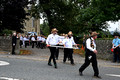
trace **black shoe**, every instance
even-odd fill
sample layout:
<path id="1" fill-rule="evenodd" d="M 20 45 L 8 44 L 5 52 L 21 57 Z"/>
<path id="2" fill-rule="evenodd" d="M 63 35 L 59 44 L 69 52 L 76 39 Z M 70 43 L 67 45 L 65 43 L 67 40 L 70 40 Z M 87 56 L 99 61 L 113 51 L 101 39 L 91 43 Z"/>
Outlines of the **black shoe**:
<path id="1" fill-rule="evenodd" d="M 54 66 L 57 70 L 57 65 L 55 64 L 54 65 Z"/>
<path id="2" fill-rule="evenodd" d="M 52 64 L 50 63 L 47 64 L 50 66 L 52 66 Z"/>
<path id="3" fill-rule="evenodd" d="M 95 78 L 102 79 L 101 76 L 92 76 Z"/>
<path id="4" fill-rule="evenodd" d="M 80 76 L 83 76 L 82 72 L 79 71 Z"/>
<path id="5" fill-rule="evenodd" d="M 76 64 L 74 63 L 70 63 L 74 66 Z"/>

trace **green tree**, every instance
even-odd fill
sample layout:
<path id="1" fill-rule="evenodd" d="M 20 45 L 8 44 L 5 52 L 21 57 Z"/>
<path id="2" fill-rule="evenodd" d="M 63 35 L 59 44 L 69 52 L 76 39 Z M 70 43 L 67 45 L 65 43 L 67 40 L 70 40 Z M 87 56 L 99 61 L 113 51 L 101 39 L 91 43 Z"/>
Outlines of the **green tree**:
<path id="1" fill-rule="evenodd" d="M 46 19 L 47 19 L 50 30 L 55 27 L 59 30 L 60 33 L 66 33 L 70 30 L 72 30 L 74 34 L 79 35 L 77 34 L 84 33 L 88 33 L 90 30 L 95 31 L 102 31 L 103 29 L 107 29 L 107 25 L 106 21 L 118 21 L 116 20 L 120 19 L 120 1 L 118 0 L 39 0 L 39 4 L 37 6 L 34 1 L 34 3 L 32 8 L 31 13 L 33 16 L 42 17 L 38 15 L 40 14 L 41 12 Z M 37 12 L 37 16 L 36 14 Z"/>
<path id="2" fill-rule="evenodd" d="M 14 30 L 20 32 L 22 28 L 23 29 L 24 28 L 23 24 L 25 19 L 26 19 L 26 15 L 28 15 L 28 13 L 26 13 L 25 8 L 26 6 L 27 8 L 28 2 L 29 4 L 28 0 L 0 0 L 0 31 L 4 30 L 5 29 Z"/>
<path id="3" fill-rule="evenodd" d="M 44 23 L 40 25 L 41 34 L 47 36 L 51 33 L 49 32 L 50 30 L 47 22 L 44 22 Z"/>

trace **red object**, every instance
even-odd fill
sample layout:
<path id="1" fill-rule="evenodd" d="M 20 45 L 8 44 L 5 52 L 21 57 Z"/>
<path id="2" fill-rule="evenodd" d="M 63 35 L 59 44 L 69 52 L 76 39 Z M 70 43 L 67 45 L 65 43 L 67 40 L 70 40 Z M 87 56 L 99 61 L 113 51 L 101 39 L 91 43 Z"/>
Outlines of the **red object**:
<path id="1" fill-rule="evenodd" d="M 111 52 L 113 52 L 114 51 L 112 47 Z"/>
<path id="2" fill-rule="evenodd" d="M 84 50 L 83 44 L 82 46 L 82 50 Z"/>

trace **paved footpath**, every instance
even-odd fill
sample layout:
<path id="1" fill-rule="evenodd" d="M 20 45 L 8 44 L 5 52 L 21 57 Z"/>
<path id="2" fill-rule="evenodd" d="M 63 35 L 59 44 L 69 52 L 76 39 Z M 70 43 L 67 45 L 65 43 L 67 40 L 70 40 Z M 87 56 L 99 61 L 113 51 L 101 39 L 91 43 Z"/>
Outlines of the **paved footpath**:
<path id="1" fill-rule="evenodd" d="M 47 65 L 47 64 L 49 57 L 50 53 L 49 49 L 40 49 L 28 47 L 29 48 L 21 48 L 27 50 L 31 50 L 32 52 L 32 54 L 30 55 L 16 55 L 4 54 L 0 54 L 0 63 L 6 63 L 6 66 L 1 66 L 0 64 L 0 72 L 0 80 L 98 80 L 94 78 L 93 77 L 93 70 L 91 66 L 91 65 L 83 72 L 84 76 L 79 76 L 79 74 L 78 70 L 80 66 L 84 63 L 84 58 L 77 54 L 74 54 L 74 60 L 76 65 L 72 66 L 68 60 L 67 63 L 63 64 L 63 50 L 60 50 L 59 55 L 59 59 L 57 60 L 58 68 L 59 69 L 54 69 L 53 65 L 52 67 L 51 67 Z M 120 76 L 120 64 L 116 63 L 112 63 L 109 61 L 102 60 L 98 60 L 98 64 L 100 72 L 100 74 L 102 77 L 102 79 L 100 80 L 119 80 Z M 10 79 L 11 78 L 13 79 Z"/>

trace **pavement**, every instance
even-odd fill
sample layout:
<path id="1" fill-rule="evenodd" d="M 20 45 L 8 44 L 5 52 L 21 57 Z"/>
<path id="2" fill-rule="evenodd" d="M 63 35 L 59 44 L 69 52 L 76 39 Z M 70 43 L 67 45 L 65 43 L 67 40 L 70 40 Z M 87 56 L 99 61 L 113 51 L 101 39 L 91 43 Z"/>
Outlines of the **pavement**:
<path id="1" fill-rule="evenodd" d="M 84 62 L 84 57 L 82 57 L 78 54 L 74 54 L 73 56 L 74 58 L 75 64 L 76 65 L 72 66 L 69 61 L 67 61 L 64 65 L 63 62 L 63 51 L 61 48 L 59 54 L 59 59 L 57 60 L 58 68 L 59 69 L 55 69 L 52 65 L 52 67 L 48 66 L 47 64 L 50 54 L 50 52 L 48 48 L 47 49 L 43 49 L 31 48 L 31 46 L 27 47 L 29 48 L 21 48 L 25 50 L 29 50 L 33 53 L 29 55 L 13 55 L 9 54 L 9 52 L 5 54 L 0 54 L 0 60 L 1 60 L 0 64 L 4 62 L 5 64 L 6 62 L 6 67 L 5 65 L 3 66 L 0 65 L 0 73 L 3 73 L 1 74 L 0 75 L 0 80 L 97 80 L 92 77 L 93 75 L 93 70 L 91 66 L 91 64 L 84 72 L 84 76 L 79 76 L 79 71 L 78 73 L 79 68 Z M 119 80 L 120 74 L 120 72 L 119 67 L 120 69 L 120 64 L 118 63 L 113 63 L 110 61 L 102 60 L 98 60 L 98 65 L 100 72 L 100 76 L 102 76 L 102 79 L 100 80 Z"/>

